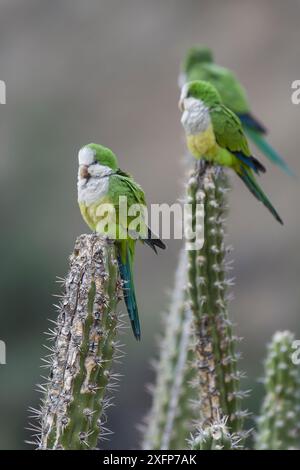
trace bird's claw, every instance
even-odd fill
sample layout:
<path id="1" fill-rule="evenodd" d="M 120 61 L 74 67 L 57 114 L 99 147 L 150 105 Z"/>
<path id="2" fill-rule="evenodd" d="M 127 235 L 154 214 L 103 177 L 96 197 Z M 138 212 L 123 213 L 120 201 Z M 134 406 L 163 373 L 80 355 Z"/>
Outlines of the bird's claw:
<path id="1" fill-rule="evenodd" d="M 223 172 L 223 168 L 220 166 L 216 166 L 215 169 L 215 176 L 217 180 L 219 178 L 222 177 Z"/>
<path id="2" fill-rule="evenodd" d="M 198 160 L 197 159 L 195 166 L 195 174 L 198 180 L 200 180 L 204 174 L 206 170 L 210 165 L 210 163 L 202 159 Z"/>

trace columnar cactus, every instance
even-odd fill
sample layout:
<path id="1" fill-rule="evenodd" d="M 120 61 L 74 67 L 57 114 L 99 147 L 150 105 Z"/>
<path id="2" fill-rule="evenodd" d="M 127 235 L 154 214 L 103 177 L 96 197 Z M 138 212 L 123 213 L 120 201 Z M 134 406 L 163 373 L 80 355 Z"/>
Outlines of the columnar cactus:
<path id="1" fill-rule="evenodd" d="M 189 445 L 191 450 L 231 450 L 238 449 L 240 440 L 238 436 L 230 434 L 226 425 L 227 418 L 223 418 L 222 420 L 219 420 L 208 426 L 203 430 L 199 430 L 199 432 L 189 441 Z"/>
<path id="2" fill-rule="evenodd" d="M 225 258 L 226 250 L 224 243 L 224 225 L 226 181 L 222 170 L 211 167 L 206 164 L 201 164 L 197 171 L 192 173 L 187 187 L 188 201 L 194 208 L 191 226 L 196 239 L 203 237 L 203 228 L 197 221 L 198 206 L 204 205 L 204 244 L 202 249 L 188 251 L 188 294 L 194 319 L 194 330 L 196 341 L 195 349 L 196 353 L 199 385 L 199 408 L 200 414 L 198 426 L 203 431 L 214 422 L 221 418 L 228 417 L 228 428 L 231 433 L 242 432 L 242 420 L 244 413 L 241 409 L 241 399 L 245 393 L 239 389 L 241 375 L 237 369 L 237 355 L 235 351 L 235 344 L 237 339 L 233 335 L 227 311 L 228 289 L 232 284 L 232 279 L 227 279 Z"/>
<path id="3" fill-rule="evenodd" d="M 191 383 L 195 376 L 192 359 L 193 351 L 190 346 L 192 314 L 186 303 L 185 292 L 187 272 L 186 267 L 187 260 L 186 251 L 182 249 L 176 275 L 174 288 L 169 311 L 165 318 L 165 333 L 160 343 L 160 358 L 156 365 L 156 383 L 152 390 L 153 402 L 151 410 L 146 420 L 143 449 L 181 449 L 186 448 L 188 437 L 190 433 L 193 416 L 192 400 L 196 395 Z"/>
<path id="4" fill-rule="evenodd" d="M 276 333 L 268 347 L 268 352 L 265 364 L 265 376 L 264 383 L 266 394 L 263 403 L 260 416 L 258 419 L 258 431 L 256 437 L 256 448 L 260 450 L 268 449 L 279 450 L 285 450 L 300 449 L 300 382 L 299 365 L 294 363 L 292 359 L 295 350 L 293 349 L 294 335 L 287 331 Z"/>
<path id="5" fill-rule="evenodd" d="M 96 447 L 99 436 L 105 434 L 105 410 L 110 402 L 106 395 L 109 390 L 114 388 L 115 377 L 111 370 L 113 359 L 118 350 L 116 335 L 118 322 L 116 307 L 121 294 L 114 244 L 94 235 L 81 235 L 76 241 L 74 251 L 70 259 L 70 269 L 65 281 L 65 292 L 61 299 L 58 318 L 53 332 L 54 342 L 49 360 L 50 372 L 47 384 L 41 387 L 44 393 L 41 410 L 36 412 L 41 428 L 37 435 L 39 449 L 92 449 Z"/>

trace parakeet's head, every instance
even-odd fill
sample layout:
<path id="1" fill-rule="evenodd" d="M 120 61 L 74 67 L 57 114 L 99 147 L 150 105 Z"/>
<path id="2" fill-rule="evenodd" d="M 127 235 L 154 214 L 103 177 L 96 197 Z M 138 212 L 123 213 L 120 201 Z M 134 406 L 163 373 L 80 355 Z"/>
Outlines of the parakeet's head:
<path id="1" fill-rule="evenodd" d="M 215 87 L 208 82 L 199 80 L 186 83 L 182 88 L 181 94 L 179 102 L 179 110 L 183 111 L 188 108 L 189 104 L 196 101 L 200 101 L 204 103 L 208 107 L 221 103 L 221 98 L 218 92 Z"/>
<path id="2" fill-rule="evenodd" d="M 183 72 L 187 74 L 188 74 L 191 69 L 196 65 L 204 63 L 212 63 L 213 61 L 213 56 L 212 51 L 208 48 L 204 46 L 196 46 L 188 50 L 186 57 L 183 64 Z"/>
<path id="3" fill-rule="evenodd" d="M 116 170 L 118 167 L 118 163 L 116 155 L 109 149 L 103 146 L 98 144 L 91 143 L 86 145 L 80 149 L 78 154 L 79 166 L 79 176 L 84 179 L 88 179 L 92 176 L 98 176 L 102 174 L 105 170 Z"/>

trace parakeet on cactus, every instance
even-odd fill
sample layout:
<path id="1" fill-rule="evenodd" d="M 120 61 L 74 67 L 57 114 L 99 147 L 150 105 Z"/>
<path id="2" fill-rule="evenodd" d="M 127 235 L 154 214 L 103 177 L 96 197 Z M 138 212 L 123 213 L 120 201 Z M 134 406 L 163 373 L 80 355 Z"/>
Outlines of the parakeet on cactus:
<path id="1" fill-rule="evenodd" d="M 292 171 L 287 164 L 274 148 L 268 143 L 264 137 L 266 133 L 266 129 L 252 114 L 246 92 L 232 71 L 218 65 L 213 62 L 213 55 L 211 50 L 205 47 L 200 46 L 189 49 L 183 67 L 181 79 L 181 83 L 197 80 L 209 81 L 217 90 L 221 97 L 223 104 L 239 116 L 245 131 L 249 137 L 268 159 L 273 163 L 277 165 L 289 175 L 293 175 Z"/>
<path id="2" fill-rule="evenodd" d="M 138 239 L 150 246 L 156 252 L 157 247 L 165 250 L 165 244 L 152 233 L 142 218 L 140 224 L 138 232 L 130 231 L 130 223 L 135 217 L 127 215 L 127 210 L 124 218 L 120 211 L 119 196 L 126 196 L 128 210 L 134 204 L 138 204 L 141 208 L 146 207 L 145 196 L 141 187 L 135 182 L 131 176 L 119 169 L 117 157 L 111 150 L 100 145 L 91 143 L 80 149 L 78 156 L 79 161 L 78 182 L 78 201 L 81 213 L 88 226 L 94 231 L 109 238 L 115 239 L 118 251 L 118 260 L 120 275 L 123 281 L 124 298 L 135 338 L 140 340 L 141 332 L 133 278 L 133 272 L 135 244 Z"/>
<path id="3" fill-rule="evenodd" d="M 254 176 L 253 171 L 258 174 L 265 171 L 264 167 L 256 158 L 252 156 L 244 133 L 240 119 L 228 108 L 222 103 L 221 98 L 215 87 L 208 82 L 202 81 L 193 81 L 188 83 L 183 86 L 179 103 L 179 107 L 183 113 L 181 121 L 185 131 L 188 149 L 197 160 L 202 158 L 211 163 L 224 166 L 233 169 L 236 173 L 243 181 L 254 196 L 266 206 L 278 222 L 283 223 L 277 212 L 259 186 Z"/>

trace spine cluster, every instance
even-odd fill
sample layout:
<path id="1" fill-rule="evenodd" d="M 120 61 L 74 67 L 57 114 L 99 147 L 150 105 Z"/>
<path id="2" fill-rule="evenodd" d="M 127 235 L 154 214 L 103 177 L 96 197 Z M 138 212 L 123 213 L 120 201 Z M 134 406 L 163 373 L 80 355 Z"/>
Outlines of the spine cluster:
<path id="1" fill-rule="evenodd" d="M 215 422 L 208 426 L 204 429 L 200 429 L 196 435 L 190 440 L 189 445 L 191 450 L 233 450 L 239 448 L 239 437 L 233 434 L 230 434 L 226 425 L 226 419 L 215 421 Z"/>

